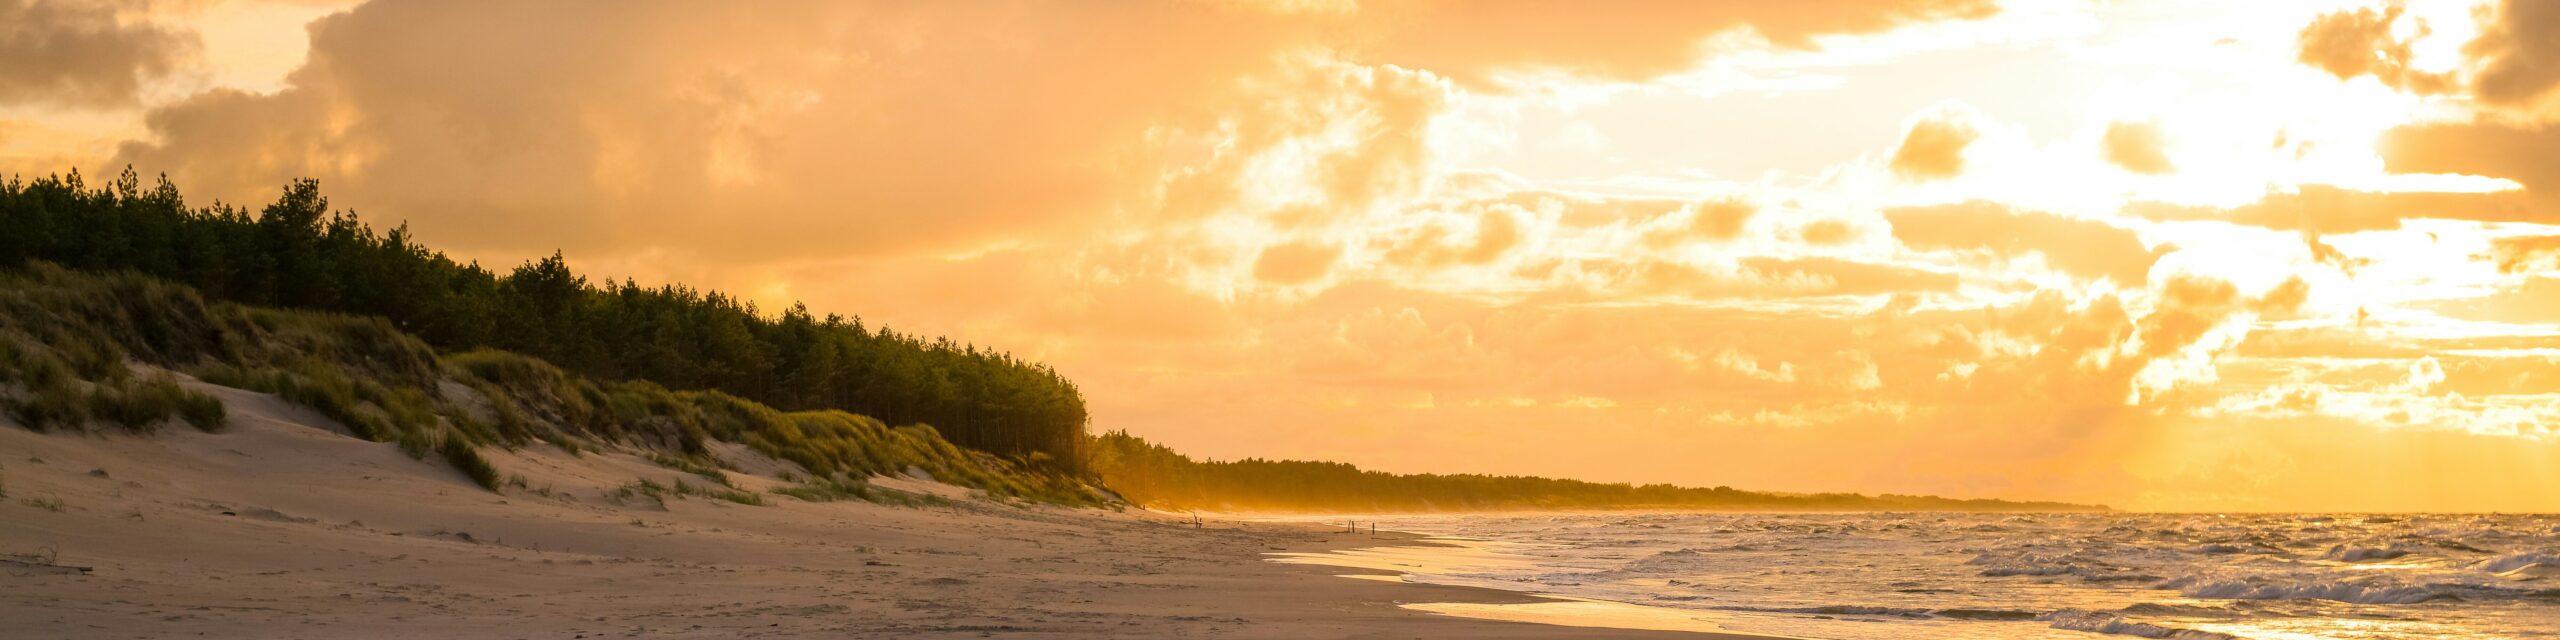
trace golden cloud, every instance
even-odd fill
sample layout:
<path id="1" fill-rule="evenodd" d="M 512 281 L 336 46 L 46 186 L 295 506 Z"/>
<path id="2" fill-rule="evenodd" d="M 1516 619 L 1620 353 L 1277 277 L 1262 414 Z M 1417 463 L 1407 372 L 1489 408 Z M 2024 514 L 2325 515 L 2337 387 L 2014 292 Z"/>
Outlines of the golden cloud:
<path id="1" fill-rule="evenodd" d="M 189 33 L 122 17 L 120 9 L 138 9 L 141 3 L 112 0 L 0 0 L 0 45 L 0 93 L 0 105 L 29 104 L 81 107 L 121 106 L 135 103 L 145 83 L 176 71 L 197 50 L 197 40 Z"/>
<path id="2" fill-rule="evenodd" d="M 2169 221 L 2214 220 L 2273 229 L 2336 233 L 2397 229 L 2407 220 L 2426 219 L 2489 221 L 2523 221 L 2537 219 L 2541 207 L 2518 194 L 2504 192 L 2482 193 L 2438 192 L 2386 192 L 2364 191 L 2317 184 L 2290 190 L 2271 191 L 2256 201 L 2234 207 L 2220 207 L 2139 202 L 2126 206 L 2126 213 L 2149 219 Z"/>
<path id="3" fill-rule="evenodd" d="M 2109 124 L 2102 138 L 2102 155 L 2109 162 L 2128 171 L 2148 175 L 2164 175 L 2176 171 L 2166 152 L 2166 137 L 2158 123 L 2142 122 L 2115 122 Z"/>
<path id="4" fill-rule="evenodd" d="M 2491 104 L 2515 106 L 2529 105 L 2548 95 L 2555 85 L 2560 85 L 2560 66 L 2552 62 L 2560 59 L 2560 7 L 2543 0 L 2505 0 L 2496 10 L 2494 18 L 2478 37 L 2465 47 L 2465 53 L 2479 61 L 2481 68 L 2474 89 L 2480 99 Z"/>
<path id="5" fill-rule="evenodd" d="M 2345 80 L 2369 74 L 2386 85 L 2421 94 L 2437 94 L 2451 91 L 2457 82 L 2451 75 L 2420 72 L 2409 67 L 2415 45 L 2409 40 L 2396 38 L 2392 32 L 2406 8 L 2395 4 L 2379 10 L 2369 7 L 2321 15 L 2304 29 L 2299 36 L 2299 60 Z"/>
<path id="6" fill-rule="evenodd" d="M 1914 249 L 1931 250 L 1986 251 L 2006 258 L 2035 254 L 2058 270 L 2086 279 L 2111 279 L 2122 285 L 2141 285 L 2160 254 L 2143 243 L 2134 232 L 2105 222 L 2037 212 L 2020 211 L 1994 203 L 1978 201 L 1951 205 L 1890 209 L 1883 212 L 1897 240 Z"/>
<path id="7" fill-rule="evenodd" d="M 1965 167 L 1964 151 L 1981 136 L 1964 112 L 1952 109 L 1942 109 L 1913 123 L 1889 160 L 1888 167 L 1897 175 L 1909 180 L 1935 180 L 1952 178 L 1962 174 Z"/>

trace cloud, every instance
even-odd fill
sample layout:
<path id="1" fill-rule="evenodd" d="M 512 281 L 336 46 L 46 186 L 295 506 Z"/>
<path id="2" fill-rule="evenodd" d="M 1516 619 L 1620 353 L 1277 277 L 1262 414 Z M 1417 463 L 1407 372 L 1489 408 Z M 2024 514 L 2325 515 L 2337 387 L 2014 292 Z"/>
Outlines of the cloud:
<path id="1" fill-rule="evenodd" d="M 1908 180 L 1921 181 L 1953 178 L 1963 173 L 1965 166 L 1964 150 L 1980 137 L 1967 109 L 1943 106 L 1913 122 L 1887 164 L 1896 175 Z"/>
<path id="2" fill-rule="evenodd" d="M 2437 94 L 2451 91 L 2457 82 L 2451 75 L 2420 72 L 2410 68 L 2414 39 L 2398 39 L 2392 33 L 2395 24 L 2405 12 L 2404 7 L 2395 4 L 2378 11 L 2370 7 L 2324 14 L 2305 27 L 2298 39 L 2300 61 L 2328 72 L 2341 79 L 2370 75 L 2386 85 L 2422 94 Z"/>
<path id="3" fill-rule="evenodd" d="M 2548 219 L 2560 205 L 2560 124 L 2546 123 L 2528 125 L 2486 120 L 2472 122 L 2415 125 L 2395 128 L 2387 132 L 2378 146 L 2387 170 L 2398 173 L 2459 173 L 2510 179 L 2518 183 L 2539 202 L 2530 219 Z"/>
<path id="4" fill-rule="evenodd" d="M 1747 256 L 1732 260 L 1696 264 L 1671 259 L 1589 260 L 1572 262 L 1571 268 L 1586 275 L 1596 297 L 1632 296 L 1705 301 L 1744 299 L 1770 300 L 1849 295 L 1880 295 L 1953 291 L 1958 284 L 1957 275 L 1907 266 L 1823 257 Z"/>
<path id="5" fill-rule="evenodd" d="M 1893 229 L 1893 235 L 1905 245 L 1920 250 L 1984 251 L 2004 258 L 2038 254 L 2052 267 L 2083 279 L 2110 279 L 2123 286 L 2143 283 L 2160 254 L 2146 246 L 2134 232 L 2101 221 L 2017 210 L 1990 202 L 1971 202 L 1952 205 L 1890 209 L 1883 213 Z"/>
<path id="6" fill-rule="evenodd" d="M 2439 219 L 2486 221 L 2522 221 L 2538 219 L 2541 209 L 2519 194 L 2507 192 L 2479 193 L 2441 192 L 2381 192 L 2356 190 L 2326 185 L 2308 184 L 2293 190 L 2272 190 L 2259 200 L 2235 207 L 2183 205 L 2154 202 L 2134 202 L 2125 208 L 2126 213 L 2149 219 L 2169 221 L 2214 220 L 2273 229 L 2336 233 L 2397 229 L 2408 219 Z"/>
<path id="7" fill-rule="evenodd" d="M 2560 313 L 2560 278 L 2545 276 L 2528 276 L 2511 286 L 2503 286 L 2488 295 L 2431 302 L 2420 306 L 2442 316 L 2462 320 L 2502 323 L 2530 326 L 2547 324 Z M 2543 251 L 2537 257 L 2545 264 L 2559 257 Z"/>
<path id="8" fill-rule="evenodd" d="M 1810 222 L 1796 228 L 1795 233 L 1798 239 L 1807 244 L 1825 246 L 1845 244 L 1857 238 L 1860 233 L 1859 228 L 1846 221 L 1833 219 L 1827 219 Z"/>
<path id="9" fill-rule="evenodd" d="M 1678 210 L 1655 220 L 1655 228 L 1648 237 L 1657 246 L 1670 246 L 1693 240 L 1722 241 L 1740 237 L 1748 223 L 1759 211 L 1759 207 L 1750 201 L 1738 198 L 1713 198 L 1681 204 Z"/>
<path id="10" fill-rule="evenodd" d="M 529 255 L 564 247 L 573 258 L 614 259 L 661 250 L 764 263 L 818 260 L 847 251 L 919 255 L 1157 230 L 1216 216 L 1256 216 L 1287 231 L 1317 228 L 1410 196 L 1435 169 L 1434 125 L 1460 90 L 1449 78 L 1483 79 L 1523 69 L 1636 80 L 1697 65 L 1710 38 L 1754 32 L 1781 46 L 1810 47 L 1820 35 L 1874 32 L 1924 20 L 1978 17 L 1995 10 L 1988 0 L 1835 0 L 1801 3 L 1662 3 L 1603 13 L 1534 2 L 1364 4 L 1219 2 L 822 3 L 769 8 L 723 3 L 627 2 L 572 6 L 377 0 L 313 23 L 308 61 L 273 94 L 217 90 L 151 110 L 149 139 L 126 143 L 112 163 L 168 174 L 185 188 L 235 202 L 261 200 L 290 178 L 310 176 L 375 218 L 408 219 L 422 236 L 471 255 Z"/>
<path id="11" fill-rule="evenodd" d="M 2497 9 L 2495 17 L 2475 40 L 2465 46 L 2465 53 L 2478 61 L 2481 66 L 2474 89 L 2479 99 L 2490 104 L 2513 106 L 2530 105 L 2546 95 L 2560 82 L 2560 6 L 2544 0 L 2506 0 Z"/>
<path id="12" fill-rule="evenodd" d="M 1780 258 L 1763 256 L 1743 259 L 1743 263 L 1750 273 L 1768 282 L 1778 283 L 1807 295 L 1868 295 L 1952 290 L 1959 283 L 1955 275 L 1889 264 L 1878 264 L 1823 257 Z"/>
<path id="13" fill-rule="evenodd" d="M 1340 247 L 1322 242 L 1300 241 L 1275 245 L 1265 248 L 1254 263 L 1253 274 L 1263 281 L 1279 284 L 1304 284 L 1325 276 L 1343 252 Z"/>
<path id="14" fill-rule="evenodd" d="M 137 101 L 145 82 L 168 75 L 188 60 L 198 46 L 193 34 L 121 17 L 120 6 L 134 4 L 109 0 L 0 0 L 0 61 L 0 105 L 25 104 L 97 107 L 129 105 Z"/>
<path id="15" fill-rule="evenodd" d="M 1391 241 L 1383 256 L 1388 262 L 1423 267 L 1444 267 L 1458 265 L 1482 265 L 1501 258 L 1522 242 L 1526 233 L 1522 228 L 1530 212 L 1513 203 L 1501 201 L 1478 201 L 1459 204 L 1462 215 L 1471 214 L 1471 229 L 1452 223 L 1434 221 L 1421 227 L 1409 236 Z"/>
<path id="16" fill-rule="evenodd" d="M 2175 172 L 2175 167 L 2166 154 L 2166 137 L 2158 123 L 2115 122 L 2110 124 L 2103 135 L 2102 144 L 2103 157 L 2111 163 L 2128 171 L 2148 175 L 2163 175 Z"/>
<path id="17" fill-rule="evenodd" d="M 2300 33 L 2298 60 L 2345 80 L 2370 75 L 2386 85 L 2419 95 L 2462 93 L 2484 107 L 2529 112 L 2560 82 L 2560 66 L 2550 62 L 2560 58 L 2560 8 L 2540 0 L 2506 0 L 2476 13 L 2482 18 L 2480 34 L 2463 46 L 2464 66 L 2454 72 L 2433 73 L 2412 69 L 2415 40 L 2430 35 L 2426 23 L 2417 21 L 2413 38 L 2399 38 L 2392 33 L 2406 10 L 2397 1 L 2379 10 L 2369 7 L 2321 14 Z"/>
<path id="18" fill-rule="evenodd" d="M 1363 36 L 1359 45 L 1363 58 L 1442 72 L 1476 84 L 1490 83 L 1491 76 L 1507 71 L 1554 71 L 1619 80 L 1636 80 L 1690 68 L 1707 55 L 1707 42 L 1714 36 L 1743 30 L 1784 48 L 1812 49 L 1818 36 L 1875 32 L 1914 22 L 1984 18 L 1999 11 L 1991 0 L 1814 0 L 1774 3 L 1684 2 L 1645 2 L 1612 7 L 1607 12 L 1532 0 L 1425 0 L 1362 5 L 1354 25 Z"/>
<path id="19" fill-rule="evenodd" d="M 2547 235 L 2501 237 L 2492 240 L 2490 258 L 2495 262 L 2502 273 L 2522 273 L 2553 269 L 2560 269 L 2560 236 Z"/>

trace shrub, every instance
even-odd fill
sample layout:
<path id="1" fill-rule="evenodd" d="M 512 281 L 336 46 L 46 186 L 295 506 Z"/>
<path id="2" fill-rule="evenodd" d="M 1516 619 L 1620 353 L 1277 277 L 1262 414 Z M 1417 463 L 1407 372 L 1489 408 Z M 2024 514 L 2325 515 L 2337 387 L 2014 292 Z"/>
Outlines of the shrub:
<path id="1" fill-rule="evenodd" d="M 648 455 L 651 462 L 660 466 L 701 476 L 724 486 L 734 486 L 720 467 L 697 458 L 653 452 Z"/>
<path id="2" fill-rule="evenodd" d="M 501 481 L 498 471 L 469 443 L 458 436 L 449 435 L 443 441 L 439 449 L 443 458 L 456 469 L 462 472 L 483 488 L 494 492 L 499 490 Z"/>
<path id="3" fill-rule="evenodd" d="M 772 489 L 773 493 L 792 497 L 811 502 L 831 502 L 843 500 L 870 500 L 871 487 L 866 482 L 858 481 L 841 483 L 828 478 L 817 481 L 791 486 Z"/>
<path id="4" fill-rule="evenodd" d="M 217 432 L 227 428 L 227 411 L 223 401 L 211 395 L 190 390 L 184 392 L 179 399 L 179 412 L 188 423 L 201 431 L 210 432 Z"/>
<path id="5" fill-rule="evenodd" d="M 183 414 L 200 429 L 212 430 L 221 428 L 221 405 L 219 401 L 201 393 L 185 389 L 172 380 L 162 377 L 139 381 L 94 385 L 88 397 L 89 413 L 92 418 L 116 423 L 136 433 L 147 433 L 155 429 L 161 422 Z M 206 405 L 210 405 L 211 418 L 201 417 L 201 412 L 207 412 Z"/>
<path id="6" fill-rule="evenodd" d="M 11 410 L 21 424 L 33 430 L 41 432 L 57 427 L 79 428 L 89 420 L 87 399 L 69 380 L 57 378 L 53 384 L 34 388 L 26 398 L 15 402 Z"/>
<path id="7" fill-rule="evenodd" d="M 820 479 L 798 485 L 773 489 L 773 493 L 792 497 L 811 502 L 830 502 L 846 500 L 860 500 L 876 504 L 895 506 L 947 505 L 949 501 L 938 496 L 920 494 L 874 486 L 863 480 L 840 481 L 832 479 Z"/>
<path id="8" fill-rule="evenodd" d="M 665 485 L 643 478 L 617 488 L 610 496 L 618 501 L 636 498 L 647 498 L 663 508 L 666 497 L 707 497 L 750 506 L 767 506 L 761 495 L 724 487 L 712 487 L 693 485 L 678 479 L 671 485 Z"/>

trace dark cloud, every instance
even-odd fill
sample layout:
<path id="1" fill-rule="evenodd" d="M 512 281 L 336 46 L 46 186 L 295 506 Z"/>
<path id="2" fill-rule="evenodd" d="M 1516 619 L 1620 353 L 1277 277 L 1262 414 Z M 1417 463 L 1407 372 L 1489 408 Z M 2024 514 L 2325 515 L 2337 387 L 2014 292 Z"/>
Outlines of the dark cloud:
<path id="1" fill-rule="evenodd" d="M 0 104 L 48 104 L 87 107 L 133 104 L 145 82 L 171 73 L 195 51 L 196 40 L 193 34 L 120 18 L 121 3 L 110 0 L 0 0 Z"/>
<path id="2" fill-rule="evenodd" d="M 2479 37 L 2465 47 L 2465 52 L 2482 65 L 2473 90 L 2482 101 L 2500 105 L 2530 105 L 2549 93 L 2560 80 L 2560 4 L 2546 0 L 2505 0 Z"/>

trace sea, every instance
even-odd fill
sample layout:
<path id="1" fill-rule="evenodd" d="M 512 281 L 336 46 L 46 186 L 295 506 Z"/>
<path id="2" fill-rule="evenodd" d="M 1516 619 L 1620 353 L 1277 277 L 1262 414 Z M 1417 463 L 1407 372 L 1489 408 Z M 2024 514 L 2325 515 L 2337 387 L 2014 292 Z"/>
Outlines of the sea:
<path id="1" fill-rule="evenodd" d="M 1865 513 L 1861 514 L 1605 513 L 1587 514 L 1354 516 L 1330 518 L 1348 535 L 1365 535 L 1368 528 L 1424 534 L 1431 537 L 1336 553 L 1275 555 L 1273 560 L 1386 570 L 1383 579 L 1492 588 L 1550 596 L 1548 603 L 1528 606 L 1416 602 L 1407 607 L 1453 615 L 1592 626 L 1707 630 L 1838 640 L 1929 638 L 2407 639 L 2560 637 L 2560 515 L 2474 515 Z"/>

